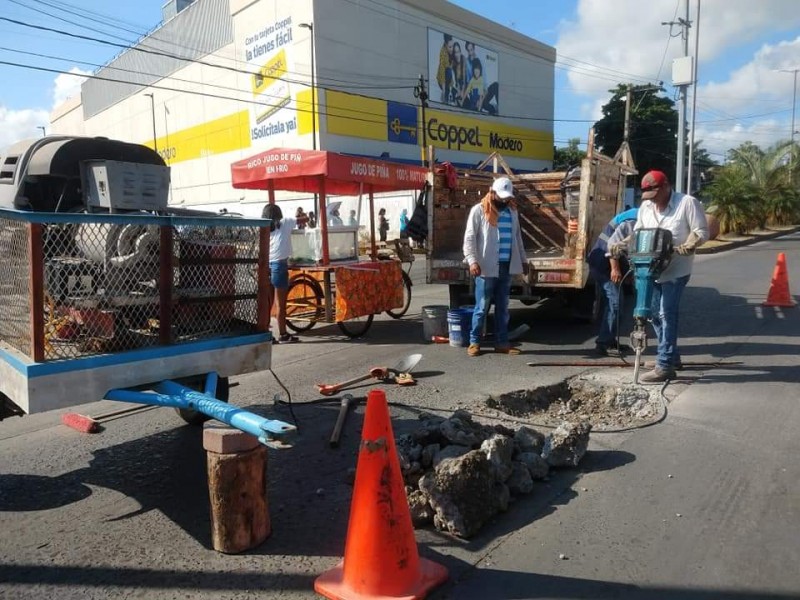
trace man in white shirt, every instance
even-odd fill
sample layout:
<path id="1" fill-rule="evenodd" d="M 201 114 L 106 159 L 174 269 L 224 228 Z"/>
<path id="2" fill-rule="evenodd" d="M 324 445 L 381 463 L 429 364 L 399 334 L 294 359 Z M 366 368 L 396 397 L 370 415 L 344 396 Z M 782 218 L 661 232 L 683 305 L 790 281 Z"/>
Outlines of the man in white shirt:
<path id="1" fill-rule="evenodd" d="M 296 219 L 289 217 L 284 217 L 280 208 L 277 204 L 267 204 L 262 211 L 262 218 L 271 219 L 269 256 L 270 278 L 271 286 L 274 291 L 274 297 L 272 303 L 275 307 L 276 319 L 278 324 L 279 336 L 273 343 L 288 343 L 300 341 L 298 337 L 288 333 L 286 323 L 286 309 L 289 284 L 288 265 L 288 260 L 292 252 L 292 246 L 291 239 L 292 231 L 296 226 Z"/>
<path id="2" fill-rule="evenodd" d="M 707 222 L 703 208 L 697 199 L 687 194 L 674 192 L 666 175 L 662 171 L 652 170 L 643 177 L 641 184 L 642 202 L 639 208 L 635 230 L 650 228 L 663 228 L 671 232 L 675 252 L 669 265 L 660 275 L 655 285 L 652 304 L 653 324 L 658 342 L 657 355 L 653 370 L 646 373 L 639 379 L 644 382 L 662 382 L 674 377 L 676 368 L 681 368 L 681 359 L 677 344 L 680 299 L 691 274 L 695 249 L 709 238 Z"/>

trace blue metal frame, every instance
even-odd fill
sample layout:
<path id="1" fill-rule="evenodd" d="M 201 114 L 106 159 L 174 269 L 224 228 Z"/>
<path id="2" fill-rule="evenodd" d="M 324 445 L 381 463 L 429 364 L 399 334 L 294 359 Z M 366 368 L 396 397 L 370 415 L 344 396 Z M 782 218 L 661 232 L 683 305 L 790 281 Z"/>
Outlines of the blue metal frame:
<path id="1" fill-rule="evenodd" d="M 193 390 L 175 382 L 167 380 L 156 385 L 153 392 L 145 392 L 126 389 L 115 389 L 108 392 L 105 397 L 110 400 L 182 409 L 194 410 L 254 436 L 264 445 L 275 448 L 289 447 L 296 433 L 296 426 L 281 421 L 268 419 L 216 399 L 213 395 L 216 391 L 218 376 L 213 372 L 207 375 L 204 392 Z"/>

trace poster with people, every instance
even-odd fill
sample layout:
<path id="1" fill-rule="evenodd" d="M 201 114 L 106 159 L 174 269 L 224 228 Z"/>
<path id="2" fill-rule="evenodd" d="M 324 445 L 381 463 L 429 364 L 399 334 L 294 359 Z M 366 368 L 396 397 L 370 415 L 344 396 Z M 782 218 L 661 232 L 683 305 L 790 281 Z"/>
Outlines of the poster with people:
<path id="1" fill-rule="evenodd" d="M 431 101 L 486 114 L 497 115 L 499 111 L 498 56 L 496 52 L 478 45 L 473 41 L 429 28 L 428 39 L 429 96 Z"/>

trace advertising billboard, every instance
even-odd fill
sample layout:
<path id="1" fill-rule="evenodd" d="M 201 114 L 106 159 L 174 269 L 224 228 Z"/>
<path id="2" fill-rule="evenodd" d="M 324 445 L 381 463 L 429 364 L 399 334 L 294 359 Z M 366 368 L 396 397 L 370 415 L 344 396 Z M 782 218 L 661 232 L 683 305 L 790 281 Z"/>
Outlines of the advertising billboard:
<path id="1" fill-rule="evenodd" d="M 428 72 L 430 101 L 490 115 L 499 115 L 499 96 L 498 53 L 452 34 L 428 28 Z"/>

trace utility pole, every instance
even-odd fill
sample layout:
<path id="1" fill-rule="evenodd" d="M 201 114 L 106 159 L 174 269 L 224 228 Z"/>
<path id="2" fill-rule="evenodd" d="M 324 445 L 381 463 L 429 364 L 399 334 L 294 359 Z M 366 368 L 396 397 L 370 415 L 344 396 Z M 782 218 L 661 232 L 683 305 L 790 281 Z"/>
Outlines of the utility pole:
<path id="1" fill-rule="evenodd" d="M 420 99 L 421 111 L 422 146 L 422 160 L 423 166 L 428 166 L 427 153 L 426 115 L 427 101 L 429 97 L 426 88 L 424 76 L 420 73 L 418 85 L 414 87 L 414 97 Z"/>
<path id="2" fill-rule="evenodd" d="M 678 132 L 675 181 L 674 186 L 675 191 L 679 192 L 683 192 L 683 187 L 685 163 L 686 129 L 687 97 L 687 89 L 690 82 L 676 84 L 679 89 L 678 124 Z M 689 29 L 691 26 L 689 19 L 689 0 L 683 0 L 685 9 L 685 18 L 679 18 L 677 22 L 673 21 L 669 22 L 662 22 L 662 25 L 679 25 L 681 31 L 680 35 L 683 41 L 683 58 L 689 57 Z"/>
<path id="3" fill-rule="evenodd" d="M 797 79 L 799 69 L 795 68 L 793 69 L 782 69 L 781 72 L 789 72 L 793 73 L 793 81 L 794 79 L 793 88 L 792 113 L 791 126 L 791 136 L 790 138 L 792 146 L 790 153 L 790 168 L 793 167 L 794 149 L 794 139 L 796 132 L 796 124 L 795 117 L 796 113 Z"/>
<path id="4" fill-rule="evenodd" d="M 693 190 L 694 166 L 695 132 L 696 118 L 697 92 L 699 61 L 699 39 L 700 17 L 700 10 L 701 0 L 697 0 L 697 6 L 695 24 L 695 40 L 692 89 L 692 119 L 690 131 L 689 153 L 687 182 L 687 193 L 691 194 Z"/>

